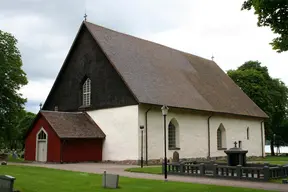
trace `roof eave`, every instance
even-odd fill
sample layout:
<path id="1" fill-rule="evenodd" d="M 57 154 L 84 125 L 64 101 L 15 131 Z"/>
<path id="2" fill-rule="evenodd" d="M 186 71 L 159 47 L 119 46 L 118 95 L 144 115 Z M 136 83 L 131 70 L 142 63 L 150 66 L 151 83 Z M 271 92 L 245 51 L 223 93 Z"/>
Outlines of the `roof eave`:
<path id="1" fill-rule="evenodd" d="M 133 89 L 129 86 L 128 82 L 126 82 L 124 78 L 117 68 L 116 68 L 114 63 L 111 60 L 107 54 L 104 50 L 100 43 L 98 41 L 96 37 L 94 36 L 89 27 L 87 24 L 87 22 L 83 22 L 86 27 L 93 38 L 98 45 L 101 50 L 104 54 L 105 56 L 108 60 L 117 73 L 124 83 L 130 92 L 133 96 L 133 97 L 138 104 L 140 103 L 139 99 L 136 94 L 131 90 Z"/>
<path id="2" fill-rule="evenodd" d="M 73 41 L 71 46 L 65 59 L 61 67 L 59 72 L 56 77 L 56 78 L 48 95 L 44 103 L 42 108 L 46 109 L 45 108 L 47 104 L 47 101 L 54 90 L 57 82 L 58 82 L 58 80 L 64 69 L 66 65 L 66 63 L 68 59 L 69 58 L 76 41 L 78 39 L 80 32 L 83 27 L 84 23 L 84 21 L 83 21 L 80 26 L 77 32 L 76 36 Z"/>
<path id="3" fill-rule="evenodd" d="M 215 111 L 199 109 L 192 108 L 186 107 L 181 107 L 177 106 L 165 105 L 168 106 L 170 108 L 175 108 L 179 109 L 192 110 L 198 112 L 202 112 L 212 115 L 210 114 L 218 115 L 216 114 L 223 115 L 227 115 L 238 116 L 251 118 L 262 119 L 269 119 L 269 117 L 266 113 L 262 111 L 265 115 L 261 116 L 253 115 L 247 115 L 236 113 L 223 112 L 219 111 Z M 143 102 L 140 102 L 140 104 L 142 104 L 153 105 L 161 107 L 162 106 L 166 104 L 159 104 Z M 159 109 L 160 111 L 160 108 Z"/>
<path id="4" fill-rule="evenodd" d="M 70 137 L 64 136 L 62 137 L 58 137 L 62 140 L 77 139 L 105 139 L 106 137 L 107 136 L 101 137 L 85 137 L 71 136 L 72 137 L 68 136 Z"/>

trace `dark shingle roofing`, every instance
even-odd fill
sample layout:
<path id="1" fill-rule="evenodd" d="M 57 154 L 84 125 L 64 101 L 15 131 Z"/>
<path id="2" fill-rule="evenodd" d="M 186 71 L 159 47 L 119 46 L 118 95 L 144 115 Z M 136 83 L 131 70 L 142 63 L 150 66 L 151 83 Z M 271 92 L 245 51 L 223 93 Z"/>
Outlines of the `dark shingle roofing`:
<path id="1" fill-rule="evenodd" d="M 86 113 L 80 112 L 67 112 L 47 111 L 40 111 L 40 114 L 47 120 L 50 125 L 54 130 L 59 137 L 60 138 L 105 138 L 105 134 L 103 132 L 93 120 Z"/>
<path id="2" fill-rule="evenodd" d="M 209 60 L 164 46 L 105 28 L 85 21 L 84 24 L 88 29 L 105 54 L 139 102 L 143 103 L 161 105 L 199 110 L 259 117 L 268 117 L 226 74 L 214 61 Z"/>

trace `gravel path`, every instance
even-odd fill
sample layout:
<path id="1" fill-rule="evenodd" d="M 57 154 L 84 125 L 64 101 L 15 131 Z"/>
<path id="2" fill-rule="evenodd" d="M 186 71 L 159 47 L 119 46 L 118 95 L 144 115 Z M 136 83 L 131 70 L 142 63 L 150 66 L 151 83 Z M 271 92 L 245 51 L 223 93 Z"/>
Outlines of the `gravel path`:
<path id="1" fill-rule="evenodd" d="M 30 163 L 11 163 L 9 164 L 18 165 L 33 166 L 51 168 L 62 170 L 66 170 L 82 172 L 93 173 L 102 173 L 105 171 L 108 173 L 118 174 L 122 176 L 134 178 L 150 179 L 157 180 L 164 180 L 164 177 L 161 175 L 138 173 L 127 172 L 123 170 L 127 168 L 136 167 L 138 166 L 124 165 L 109 164 L 95 163 L 90 163 L 68 164 L 52 164 Z M 168 181 L 173 181 L 186 182 L 204 184 L 210 184 L 224 186 L 242 187 L 247 188 L 251 188 L 267 190 L 275 191 L 288 192 L 288 185 L 284 184 L 271 183 L 261 182 L 241 181 L 221 179 L 209 178 L 199 177 L 177 176 L 168 176 Z"/>

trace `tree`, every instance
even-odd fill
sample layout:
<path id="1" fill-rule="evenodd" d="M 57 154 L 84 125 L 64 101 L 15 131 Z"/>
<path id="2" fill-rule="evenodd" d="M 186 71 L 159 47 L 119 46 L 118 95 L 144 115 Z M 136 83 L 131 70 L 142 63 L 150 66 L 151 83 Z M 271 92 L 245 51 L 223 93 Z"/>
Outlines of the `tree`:
<path id="1" fill-rule="evenodd" d="M 271 29 L 274 33 L 279 35 L 278 37 L 274 38 L 270 44 L 272 45 L 272 48 L 278 52 L 288 51 L 288 1 L 286 0 L 246 0 L 242 5 L 241 11 L 242 10 L 249 10 L 253 7 L 255 11 L 254 14 L 258 15 L 258 20 L 257 25 L 260 27 L 267 26 L 271 28 Z"/>
<path id="2" fill-rule="evenodd" d="M 16 129 L 18 132 L 17 136 L 18 134 L 17 140 L 20 144 L 22 149 L 24 148 L 25 136 L 28 130 L 32 124 L 36 116 L 37 115 L 31 112 L 25 112 L 25 116 L 20 120 Z"/>
<path id="3" fill-rule="evenodd" d="M 23 114 L 24 106 L 26 99 L 18 92 L 20 88 L 28 83 L 25 72 L 22 69 L 22 62 L 20 52 L 16 46 L 17 40 L 10 33 L 4 32 L 0 30 L 0 135 L 2 141 L 9 143 L 20 116 Z"/>
<path id="4" fill-rule="evenodd" d="M 282 137 L 281 144 L 283 146 L 288 146 L 288 119 L 287 116 L 280 126 L 279 131 L 279 133 L 278 134 L 283 136 L 287 136 L 286 137 Z"/>
<path id="5" fill-rule="evenodd" d="M 230 70 L 227 72 L 230 78 L 258 105 L 270 118 L 265 122 L 265 133 L 266 137 L 270 140 L 271 152 L 274 156 L 274 139 L 273 135 L 276 134 L 280 136 L 281 131 L 281 127 L 285 119 L 287 114 L 288 94 L 288 89 L 283 82 L 277 79 L 270 77 L 267 67 L 263 67 L 260 62 L 256 61 L 250 61 L 246 62 L 236 70 Z"/>

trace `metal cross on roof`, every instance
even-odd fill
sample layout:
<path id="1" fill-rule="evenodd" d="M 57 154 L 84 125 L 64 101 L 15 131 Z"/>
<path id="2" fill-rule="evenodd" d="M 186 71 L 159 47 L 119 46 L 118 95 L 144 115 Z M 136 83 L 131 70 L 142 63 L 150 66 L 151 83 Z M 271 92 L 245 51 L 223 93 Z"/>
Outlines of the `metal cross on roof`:
<path id="1" fill-rule="evenodd" d="M 84 18 L 85 22 L 87 19 L 87 14 L 85 13 Z"/>
<path id="2" fill-rule="evenodd" d="M 212 55 L 211 59 L 214 60 L 214 56 Z"/>

